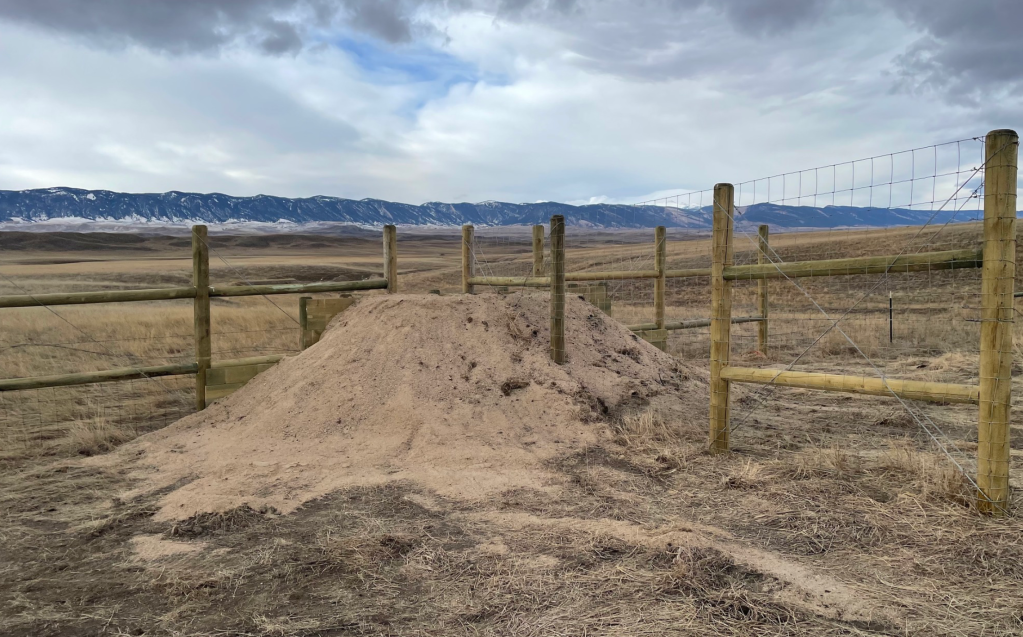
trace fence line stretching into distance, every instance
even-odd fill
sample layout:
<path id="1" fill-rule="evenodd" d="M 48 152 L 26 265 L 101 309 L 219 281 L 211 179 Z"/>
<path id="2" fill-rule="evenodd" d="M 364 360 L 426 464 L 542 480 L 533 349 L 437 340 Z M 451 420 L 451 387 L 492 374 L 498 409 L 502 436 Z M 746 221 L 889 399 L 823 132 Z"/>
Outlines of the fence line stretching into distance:
<path id="1" fill-rule="evenodd" d="M 969 171 L 940 172 L 936 153 L 932 176 L 910 178 L 910 208 L 915 205 L 912 187 L 918 179 L 932 179 L 931 206 L 938 200 L 938 177 L 955 176 L 955 191 L 910 240 L 919 237 L 951 200 L 954 208 L 982 170 L 983 178 L 967 201 L 983 191 L 983 248 L 959 246 L 948 250 L 926 250 L 955 214 L 912 253 L 909 248 L 889 255 L 786 261 L 781 258 L 765 224 L 749 240 L 757 257 L 754 263 L 750 252 L 737 264 L 734 235 L 745 232 L 736 224 L 743 193 L 727 183 L 713 188 L 709 267 L 669 268 L 667 230 L 661 225 L 654 230 L 654 249 L 631 261 L 644 267 L 615 270 L 571 270 L 566 263 L 564 217 L 551 218 L 550 253 L 545 258 L 543 225 L 531 228 L 531 272 L 522 276 L 496 276 L 479 248 L 475 227 L 462 227 L 462 292 L 475 293 L 481 287 L 529 287 L 550 289 L 552 361 L 563 364 L 571 350 L 565 341 L 564 306 L 570 283 L 652 281 L 652 321 L 627 326 L 650 342 L 667 345 L 667 333 L 709 326 L 711 379 L 709 445 L 713 451 L 728 451 L 730 434 L 760 405 L 756 405 L 736 424 L 731 417 L 730 384 L 742 383 L 888 396 L 895 398 L 966 475 L 943 441 L 944 435 L 928 417 L 904 401 L 979 404 L 976 480 L 969 478 L 977 490 L 979 508 L 997 514 L 1005 512 L 1009 499 L 1009 424 L 1015 260 L 1015 215 L 1018 138 L 1013 131 L 994 131 L 986 137 L 984 161 L 963 181 L 959 176 Z M 980 369 L 978 385 L 889 378 L 839 325 L 877 284 L 840 315 L 831 315 L 799 281 L 839 276 L 879 275 L 886 285 L 892 275 L 980 269 Z M 213 361 L 211 342 L 210 298 L 383 289 L 397 292 L 396 227 L 383 227 L 384 277 L 356 281 L 286 284 L 209 285 L 209 246 L 204 225 L 192 230 L 192 285 L 142 290 L 0 295 L 0 308 L 43 307 L 54 313 L 52 306 L 182 299 L 193 298 L 194 356 L 191 361 L 166 365 L 142 365 L 90 372 L 0 380 L 0 392 L 133 380 L 159 381 L 162 377 L 195 375 L 195 408 L 204 409 L 209 371 L 241 366 L 260 366 L 281 360 L 279 355 Z M 825 329 L 783 370 L 732 365 L 733 325 L 755 324 L 757 348 L 762 355 L 771 347 L 771 324 L 783 318 L 772 312 L 767 282 L 775 279 L 793 285 L 824 317 Z M 841 335 L 876 373 L 872 376 L 795 371 L 791 368 L 812 347 L 833 331 Z M 669 321 L 666 301 L 668 282 L 708 278 L 711 295 L 709 317 Z M 755 311 L 746 316 L 734 316 L 733 286 L 755 283 Z M 849 191 L 852 204 L 858 192 L 868 187 L 873 202 L 873 170 L 870 186 L 841 188 L 833 177 L 831 194 Z M 780 201 L 804 199 L 801 172 L 797 196 L 791 196 L 783 179 Z M 888 181 L 890 206 L 892 188 L 904 181 L 895 178 L 894 159 Z"/>
<path id="2" fill-rule="evenodd" d="M 922 234 L 943 210 L 948 220 L 913 253 L 907 247 L 893 255 L 784 262 L 770 244 L 768 228 L 762 224 L 751 241 L 757 254 L 757 264 L 734 264 L 733 238 L 737 208 L 735 189 L 731 184 L 718 184 L 713 190 L 711 267 L 669 271 L 663 258 L 665 229 L 659 226 L 654 233 L 653 270 L 567 272 L 545 277 L 535 264 L 543 263 L 542 243 L 536 239 L 543 226 L 533 227 L 533 273 L 525 276 L 478 275 L 476 266 L 486 261 L 475 241 L 475 228 L 463 226 L 463 292 L 472 293 L 478 285 L 551 288 L 552 330 L 559 321 L 553 314 L 564 312 L 564 303 L 554 301 L 565 294 L 565 281 L 612 281 L 654 279 L 654 322 L 629 327 L 653 342 L 664 337 L 650 332 L 710 325 L 710 449 L 721 452 L 729 449 L 729 435 L 736 425 L 731 422 L 730 383 L 747 383 L 874 395 L 894 397 L 976 488 L 978 509 L 1004 515 L 1009 504 L 1009 414 L 1011 399 L 1012 332 L 1014 308 L 1016 189 L 1018 135 L 1004 129 L 987 134 L 983 162 L 964 180 L 960 180 L 962 170 L 939 174 L 936 149 L 930 204 L 938 202 L 938 177 L 955 176 L 955 188 L 912 239 Z M 980 385 L 893 379 L 883 372 L 839 325 L 861 300 L 836 318 L 823 309 L 796 279 L 878 274 L 886 284 L 892 274 L 981 269 Z M 762 353 L 768 350 L 770 315 L 767 280 L 780 278 L 794 285 L 823 315 L 828 327 L 782 371 L 731 365 L 731 325 L 743 322 L 758 322 L 757 342 Z M 969 476 L 941 439 L 945 436 L 930 417 L 907 404 L 906 400 L 940 403 L 970 403 L 979 405 L 976 480 Z M 797 372 L 790 369 L 807 351 L 833 330 L 839 333 L 871 367 L 877 376 Z M 960 194 L 981 171 L 984 179 L 966 198 L 967 202 L 983 192 L 983 247 L 923 252 L 958 214 Z M 664 286 L 668 279 L 710 276 L 711 318 L 669 323 L 665 318 Z M 756 281 L 758 316 L 733 317 L 732 285 L 740 281 Z M 563 237 L 551 242 L 550 264 L 565 262 Z M 914 205 L 915 153 L 912 178 L 908 179 L 910 208 Z M 889 185 L 889 205 L 896 184 L 894 158 Z M 563 232 L 564 219 L 559 216 L 551 219 L 551 227 Z M 552 347 L 554 362 L 563 362 L 563 346 L 558 352 Z M 857 189 L 854 176 L 848 191 L 853 202 Z M 873 200 L 874 176 L 871 170 L 870 196 Z M 835 179 L 831 196 L 840 191 Z M 781 200 L 789 199 L 783 185 Z M 801 178 L 798 199 L 803 197 Z"/>

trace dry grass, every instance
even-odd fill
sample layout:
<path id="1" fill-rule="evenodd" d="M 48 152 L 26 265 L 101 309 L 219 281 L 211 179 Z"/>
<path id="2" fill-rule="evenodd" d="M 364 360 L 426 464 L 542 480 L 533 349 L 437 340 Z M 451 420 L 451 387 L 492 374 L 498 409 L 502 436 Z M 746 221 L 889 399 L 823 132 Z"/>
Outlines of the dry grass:
<path id="1" fill-rule="evenodd" d="M 732 416 L 746 423 L 733 434 L 734 453 L 716 457 L 705 452 L 706 413 L 677 414 L 652 409 L 613 417 L 608 442 L 552 468 L 561 474 L 549 491 L 516 490 L 484 502 L 450 502 L 403 484 L 336 493 L 287 516 L 244 508 L 172 525 L 152 522 L 156 492 L 127 503 L 115 498 L 128 487 L 127 477 L 84 467 L 67 457 L 100 453 L 191 411 L 191 378 L 0 394 L 0 504 L 6 522 L 0 526 L 0 584 L 3 634 L 312 635 L 316 634 L 467 635 L 972 635 L 1023 634 L 1023 528 L 1017 516 L 994 520 L 977 514 L 968 484 L 898 405 L 872 398 L 782 390 L 761 405 L 756 394 L 737 391 Z M 190 360 L 191 306 L 183 302 L 57 308 L 86 335 L 41 309 L 6 311 L 0 359 L 6 377 Z M 887 296 L 844 324 L 850 335 L 893 376 L 976 383 L 975 273 L 892 277 L 905 308 L 898 347 L 887 346 Z M 34 291 L 156 286 L 187 281 L 187 261 L 175 253 L 49 265 L 38 255 L 0 266 Z M 297 349 L 293 320 L 261 298 L 214 303 L 215 357 L 237 357 Z M 379 264 L 379 244 L 371 241 L 351 248 L 228 255 L 246 278 L 307 280 Z M 801 294 L 778 281 L 772 284 L 772 347 L 767 357 L 754 352 L 754 326 L 735 326 L 735 357 L 747 364 L 784 364 L 820 332 L 821 323 Z M 782 234 L 771 239 L 787 260 L 899 252 L 912 231 Z M 458 238 L 400 242 L 403 291 L 459 290 Z M 638 235 L 627 242 L 592 238 L 572 248 L 570 269 L 638 269 L 652 266 L 652 247 Z M 972 455 L 977 441 L 974 406 L 916 406 L 940 422 L 951 440 Z M 629 323 L 652 320 L 652 285 L 643 281 L 612 285 L 615 318 Z M 805 361 L 814 368 L 839 373 L 872 373 L 840 337 L 828 336 Z M 709 296 L 705 279 L 670 283 L 668 318 L 705 318 Z M 830 309 L 844 308 L 877 277 L 807 280 L 807 288 Z M 198 547 L 193 554 L 142 563 L 131 553 L 130 539 L 142 533 Z M 497 274 L 529 272 L 528 242 L 502 238 L 487 249 Z M 669 267 L 705 267 L 709 253 L 706 239 L 669 243 Z M 706 365 L 706 329 L 672 334 L 673 350 L 697 365 Z M 935 249 L 966 247 L 975 239 L 975 229 L 963 226 Z M 736 315 L 751 313 L 752 287 L 736 284 Z M 297 317 L 297 297 L 274 297 L 285 312 Z M 221 269 L 220 280 L 237 281 L 238 271 Z M 1014 451 L 1012 472 L 1018 476 L 1021 457 Z M 737 245 L 737 262 L 753 259 Z"/>
<path id="2" fill-rule="evenodd" d="M 137 433 L 132 425 L 119 425 L 101 417 L 87 420 L 81 420 L 73 422 L 68 429 L 67 442 L 71 453 L 89 456 L 106 452 L 127 441 L 136 437 Z"/>

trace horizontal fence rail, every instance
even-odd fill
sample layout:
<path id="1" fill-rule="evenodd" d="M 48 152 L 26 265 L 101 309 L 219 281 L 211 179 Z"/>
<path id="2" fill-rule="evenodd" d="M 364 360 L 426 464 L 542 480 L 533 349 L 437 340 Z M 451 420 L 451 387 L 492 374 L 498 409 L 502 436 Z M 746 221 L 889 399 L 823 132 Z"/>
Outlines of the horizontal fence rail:
<path id="1" fill-rule="evenodd" d="M 69 293 L 52 293 L 29 295 L 18 295 L 0 296 L 0 308 L 6 308 L 128 302 L 185 299 L 194 299 L 196 295 L 196 287 L 185 287 Z M 387 279 L 368 279 L 357 281 L 333 282 L 320 282 L 300 284 L 209 286 L 209 297 L 228 297 L 306 293 L 358 291 L 389 288 Z"/>
<path id="2" fill-rule="evenodd" d="M 585 272 L 566 272 L 565 277 L 566 282 L 596 281 L 611 280 L 652 279 L 659 278 L 660 273 L 655 270 L 623 270 L 625 271 Z"/>
<path id="3" fill-rule="evenodd" d="M 665 270 L 665 278 L 682 278 L 705 277 L 709 277 L 711 273 L 710 268 L 697 268 L 693 269 L 677 269 L 673 270 L 669 269 Z"/>
<path id="4" fill-rule="evenodd" d="M 50 293 L 27 295 L 16 295 L 0 296 L 0 308 L 12 308 L 42 306 L 69 305 L 103 303 L 167 300 L 196 298 L 196 287 L 182 287 L 151 289 L 104 291 L 69 293 Z"/>
<path id="5" fill-rule="evenodd" d="M 81 385 L 182 375 L 190 375 L 198 372 L 198 363 L 182 363 L 158 366 L 137 367 L 98 371 L 13 379 L 0 379 L 0 392 Z M 270 355 L 238 359 L 231 359 L 214 362 L 210 368 L 216 369 L 258 364 L 276 363 L 283 359 L 285 355 Z"/>
<path id="6" fill-rule="evenodd" d="M 983 264 L 983 250 L 969 250 L 961 250 L 875 257 L 864 257 L 798 262 L 771 263 L 724 267 L 724 280 L 751 280 L 771 278 L 789 278 L 914 272 L 974 268 L 980 268 Z"/>
<path id="7" fill-rule="evenodd" d="M 880 396 L 897 396 L 905 399 L 944 403 L 979 403 L 980 391 L 979 386 L 906 380 L 809 372 L 786 371 L 728 366 L 721 369 L 721 379 L 733 382 L 758 384 Z"/>
<path id="8" fill-rule="evenodd" d="M 388 289 L 388 279 L 368 279 L 357 281 L 333 282 L 321 282 L 301 284 L 255 285 L 210 286 L 209 297 L 234 297 L 243 296 L 330 292 L 358 291 L 380 289 Z"/>
<path id="9" fill-rule="evenodd" d="M 550 287 L 550 277 L 509 277 L 505 276 L 499 277 L 475 276 L 465 279 L 467 285 L 480 285 L 518 287 Z"/>
<path id="10" fill-rule="evenodd" d="M 918 272 L 978 268 L 983 267 L 983 251 L 975 249 L 870 257 L 858 257 L 827 260 L 770 263 L 724 267 L 725 280 L 754 280 L 774 278 L 790 278 Z M 657 279 L 661 275 L 655 270 L 627 270 L 610 272 L 567 272 L 564 279 L 568 282 L 646 279 Z M 468 278 L 468 285 L 479 285 L 533 287 L 546 287 L 550 285 L 550 277 L 507 277 L 476 276 Z M 711 276 L 710 268 L 664 270 L 664 278 L 690 278 Z M 1022 291 L 1014 296 L 1023 296 Z"/>
<path id="11" fill-rule="evenodd" d="M 707 327 L 711 325 L 711 319 L 694 319 L 670 322 L 665 322 L 662 329 L 669 330 L 680 330 Z M 627 326 L 630 331 L 644 331 L 658 329 L 656 323 L 646 323 Z M 748 323 L 755 322 L 763 322 L 765 319 L 761 317 L 735 317 L 731 319 L 732 324 Z"/>

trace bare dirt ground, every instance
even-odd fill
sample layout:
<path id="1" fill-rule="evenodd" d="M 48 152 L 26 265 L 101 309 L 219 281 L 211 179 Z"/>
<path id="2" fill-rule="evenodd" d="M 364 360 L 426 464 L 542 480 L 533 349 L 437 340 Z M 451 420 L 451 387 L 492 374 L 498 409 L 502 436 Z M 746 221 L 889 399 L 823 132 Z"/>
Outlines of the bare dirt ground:
<path id="1" fill-rule="evenodd" d="M 286 513 L 259 499 L 181 518 L 157 515 L 170 494 L 194 484 L 194 474 L 154 489 L 131 462 L 104 450 L 141 448 L 119 445 L 164 423 L 148 423 L 158 405 L 142 401 L 128 431 L 113 420 L 84 432 L 53 424 L 44 439 L 25 428 L 25 412 L 47 421 L 49 404 L 0 403 L 6 429 L 0 485 L 0 633 L 14 635 L 984 635 L 1023 634 L 1023 527 L 1015 513 L 1002 520 L 981 516 L 971 506 L 968 486 L 897 404 L 882 399 L 786 390 L 761 403 L 758 392 L 736 392 L 734 411 L 744 422 L 733 435 L 733 453 L 716 457 L 706 453 L 706 396 L 695 382 L 683 410 L 644 397 L 621 409 L 589 410 L 596 436 L 583 445 L 541 457 L 537 484 L 511 485 L 469 497 L 434 488 L 410 476 L 332 489 Z M 168 279 L 187 276 L 188 261 L 163 248 L 152 253 L 91 252 L 88 261 L 71 252 L 4 252 L 0 272 L 37 291 L 162 285 Z M 304 280 L 377 267 L 379 243 L 352 239 L 349 246 L 224 249 L 232 268 L 219 264 L 214 276 Z M 402 283 L 409 292 L 457 289 L 458 242 L 445 237 L 402 243 Z M 135 325 L 150 357 L 165 352 L 151 343 L 170 305 L 142 304 L 130 314 L 118 316 L 98 305 L 69 315 L 94 338 Z M 937 353 L 892 353 L 892 375 L 977 382 L 970 354 Z M 4 325 L 3 346 L 59 341 L 37 310 L 26 310 Z M 949 425 L 945 432 L 969 453 L 976 449 L 975 407 L 931 405 L 924 408 Z M 213 309 L 222 329 L 270 324 L 281 312 L 256 300 Z M 0 351 L 3 370 L 38 370 L 39 357 L 19 348 Z M 42 359 L 48 374 L 73 365 L 102 365 L 79 351 Z M 814 364 L 848 372 L 852 363 L 837 349 Z M 706 373 L 695 355 L 682 363 L 696 381 Z M 226 349 L 253 346 L 238 335 L 223 334 Z M 1013 449 L 1013 475 L 1021 470 L 1019 450 Z M 266 343 L 289 347 L 289 337 Z M 179 318 L 187 336 L 186 307 Z"/>

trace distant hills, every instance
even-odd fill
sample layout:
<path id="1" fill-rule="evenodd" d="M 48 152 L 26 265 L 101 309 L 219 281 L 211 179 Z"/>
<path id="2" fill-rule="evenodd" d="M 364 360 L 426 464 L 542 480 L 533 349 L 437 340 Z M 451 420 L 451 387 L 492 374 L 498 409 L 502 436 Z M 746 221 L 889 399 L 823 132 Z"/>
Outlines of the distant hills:
<path id="1" fill-rule="evenodd" d="M 596 204 L 579 206 L 550 202 L 516 204 L 491 201 L 476 203 L 429 203 L 414 205 L 371 199 L 356 200 L 331 197 L 289 198 L 269 196 L 237 197 L 217 193 L 201 194 L 174 191 L 156 194 L 137 194 L 67 188 L 0 191 L 0 223 L 28 224 L 65 221 L 69 223 L 110 222 L 133 224 L 185 225 L 191 223 L 233 224 L 332 223 L 372 227 L 386 224 L 451 227 L 468 223 L 481 226 L 527 225 L 546 222 L 553 214 L 564 214 L 567 225 L 596 228 L 650 228 L 661 225 L 673 228 L 710 228 L 711 207 L 684 209 L 646 205 Z M 860 227 L 878 227 L 925 224 L 934 213 L 929 210 L 887 209 L 840 206 L 819 207 L 758 204 L 741 209 L 740 225 L 768 224 L 777 229 Z M 956 222 L 978 217 L 973 209 L 957 214 Z M 944 224 L 953 213 L 943 210 L 931 221 Z"/>

